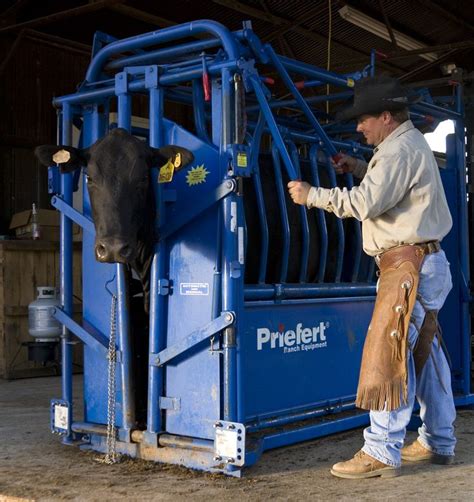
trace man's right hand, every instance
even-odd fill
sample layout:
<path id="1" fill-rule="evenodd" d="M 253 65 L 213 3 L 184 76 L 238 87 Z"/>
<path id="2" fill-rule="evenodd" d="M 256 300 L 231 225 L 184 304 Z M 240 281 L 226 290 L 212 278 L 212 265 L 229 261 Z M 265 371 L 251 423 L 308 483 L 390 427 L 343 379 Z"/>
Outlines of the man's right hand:
<path id="1" fill-rule="evenodd" d="M 348 155 L 343 154 L 340 158 L 336 164 L 334 161 L 331 161 L 334 169 L 337 174 L 352 173 L 357 165 L 357 159 Z"/>

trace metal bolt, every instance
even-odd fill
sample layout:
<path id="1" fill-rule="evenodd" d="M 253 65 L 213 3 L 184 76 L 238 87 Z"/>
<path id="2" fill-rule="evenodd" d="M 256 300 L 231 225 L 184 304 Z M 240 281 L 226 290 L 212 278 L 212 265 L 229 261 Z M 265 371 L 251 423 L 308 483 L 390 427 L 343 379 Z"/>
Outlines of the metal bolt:
<path id="1" fill-rule="evenodd" d="M 151 68 L 150 66 L 149 71 L 151 74 L 154 70 L 154 68 L 152 67 Z"/>
<path id="2" fill-rule="evenodd" d="M 227 313 L 225 316 L 225 320 L 228 322 L 231 322 L 233 319 L 233 315 L 231 313 Z"/>
<path id="3" fill-rule="evenodd" d="M 226 184 L 226 188 L 228 188 L 229 189 L 233 187 L 233 185 L 232 181 L 227 181 Z"/>
<path id="4" fill-rule="evenodd" d="M 223 460 L 222 459 L 222 457 L 217 455 L 213 457 L 213 460 L 218 462 L 219 461 Z"/>
<path id="5" fill-rule="evenodd" d="M 227 464 L 234 463 L 235 461 L 235 459 L 233 458 L 227 458 L 226 461 Z"/>
<path id="6" fill-rule="evenodd" d="M 160 363 L 160 359 L 158 356 L 155 361 L 158 365 Z"/>
<path id="7" fill-rule="evenodd" d="M 408 289 L 412 286 L 411 285 L 410 281 L 406 281 L 402 283 L 401 286 L 402 289 Z"/>
<path id="8" fill-rule="evenodd" d="M 397 305 L 394 310 L 396 311 L 394 312 L 400 313 L 404 310 L 403 309 L 402 305 Z"/>
<path id="9" fill-rule="evenodd" d="M 398 332 L 397 330 L 393 330 L 390 334 L 391 337 L 394 338 L 398 336 Z"/>
<path id="10" fill-rule="evenodd" d="M 221 424 L 223 423 L 217 422 L 215 424 L 214 422 L 214 427 L 217 428 L 224 426 Z"/>
<path id="11" fill-rule="evenodd" d="M 232 430 L 235 429 L 235 425 L 231 424 L 228 426 L 228 429 Z"/>

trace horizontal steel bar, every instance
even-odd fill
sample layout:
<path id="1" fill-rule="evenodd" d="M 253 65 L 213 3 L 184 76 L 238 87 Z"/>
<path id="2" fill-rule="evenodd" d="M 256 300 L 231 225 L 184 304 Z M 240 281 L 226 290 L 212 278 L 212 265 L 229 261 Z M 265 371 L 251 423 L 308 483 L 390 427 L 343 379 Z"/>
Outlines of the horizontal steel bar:
<path id="1" fill-rule="evenodd" d="M 244 296 L 246 301 L 257 300 L 267 300 L 275 298 L 283 298 L 287 299 L 296 298 L 325 298 L 344 297 L 367 296 L 375 296 L 376 290 L 376 285 L 372 285 L 352 283 L 340 283 L 336 285 L 330 283 L 318 285 L 301 285 L 297 286 L 280 284 L 270 285 L 246 285 L 244 289 Z"/>
<path id="2" fill-rule="evenodd" d="M 262 449 L 263 451 L 295 443 L 320 437 L 365 425 L 369 422 L 369 412 L 362 412 L 352 416 L 314 424 L 304 427 L 299 427 L 295 429 L 285 430 L 282 432 L 266 435 L 263 439 L 263 444 Z"/>
<path id="3" fill-rule="evenodd" d="M 98 330 L 89 324 L 87 330 L 76 322 L 60 308 L 56 307 L 53 314 L 54 317 L 82 341 L 86 344 L 90 345 L 95 341 L 97 342 L 105 348 L 108 348 L 109 339 Z"/>
<path id="4" fill-rule="evenodd" d="M 163 350 L 157 354 L 150 354 L 150 365 L 159 367 L 162 366 L 171 360 L 187 351 L 201 342 L 227 327 L 234 322 L 235 318 L 231 312 L 226 312 L 221 315 L 210 322 L 202 328 L 194 331 L 170 347 Z"/>
<path id="5" fill-rule="evenodd" d="M 63 213 L 70 219 L 76 223 L 80 226 L 86 231 L 94 235 L 95 233 L 95 229 L 93 221 L 86 217 L 78 211 L 68 204 L 59 196 L 53 196 L 51 200 L 51 205 Z"/>

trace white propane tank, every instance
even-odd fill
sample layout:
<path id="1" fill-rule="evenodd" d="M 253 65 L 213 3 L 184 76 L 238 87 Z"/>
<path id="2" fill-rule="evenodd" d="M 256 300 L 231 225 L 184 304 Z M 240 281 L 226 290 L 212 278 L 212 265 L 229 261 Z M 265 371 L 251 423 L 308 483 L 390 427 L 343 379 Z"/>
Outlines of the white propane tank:
<path id="1" fill-rule="evenodd" d="M 29 334 L 35 338 L 37 342 L 48 342 L 55 341 L 61 336 L 61 325 L 53 316 L 54 308 L 59 305 L 56 288 L 48 286 L 41 286 L 36 288 L 38 293 L 37 299 L 29 304 L 28 308 Z"/>

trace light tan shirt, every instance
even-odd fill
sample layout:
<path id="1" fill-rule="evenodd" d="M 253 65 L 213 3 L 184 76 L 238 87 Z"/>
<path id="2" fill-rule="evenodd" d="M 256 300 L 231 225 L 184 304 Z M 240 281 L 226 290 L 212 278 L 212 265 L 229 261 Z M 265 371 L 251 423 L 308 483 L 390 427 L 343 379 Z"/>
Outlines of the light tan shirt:
<path id="1" fill-rule="evenodd" d="M 354 172 L 356 176 L 363 178 L 360 184 L 350 190 L 337 188 L 328 189 L 312 187 L 308 195 L 307 208 L 317 207 L 333 213 L 340 218 L 354 217 L 362 221 L 363 249 L 369 255 L 374 256 L 397 245 L 422 243 L 434 240 L 440 240 L 448 233 L 452 226 L 452 220 L 447 203 L 438 167 L 433 154 L 423 135 L 408 120 L 398 127 L 374 149 L 374 154 L 368 165 L 363 162 L 359 162 Z"/>

